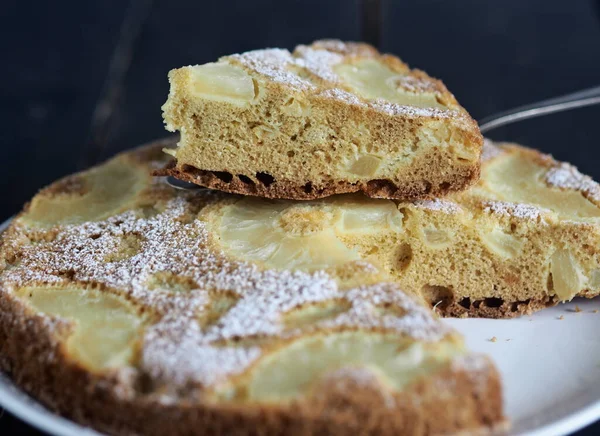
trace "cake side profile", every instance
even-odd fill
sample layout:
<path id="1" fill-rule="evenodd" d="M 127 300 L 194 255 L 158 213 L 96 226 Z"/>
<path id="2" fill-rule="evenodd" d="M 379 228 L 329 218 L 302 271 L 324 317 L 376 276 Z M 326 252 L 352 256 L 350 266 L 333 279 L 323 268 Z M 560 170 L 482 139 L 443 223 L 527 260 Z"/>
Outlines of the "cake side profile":
<path id="1" fill-rule="evenodd" d="M 530 313 L 541 308 L 572 300 L 575 296 L 591 298 L 600 294 L 600 224 L 600 185 L 568 163 L 558 162 L 551 157 L 534 150 L 512 144 L 494 144 L 486 140 L 481 181 L 471 189 L 453 196 L 451 200 L 460 205 L 462 210 L 444 215 L 435 223 L 441 229 L 445 224 L 451 229 L 449 233 L 439 235 L 434 231 L 434 240 L 448 238 L 450 245 L 439 249 L 421 251 L 416 262 L 424 262 L 426 274 L 434 287 L 431 301 L 438 305 L 438 311 L 454 316 L 481 316 L 504 317 Z M 400 282 L 404 287 L 419 286 L 424 278 L 417 278 L 419 272 L 415 265 L 410 278 Z M 448 287 L 435 279 L 443 275 L 452 286 Z M 452 253 L 463 253 L 464 259 L 452 259 Z M 424 208 L 437 206 L 425 203 Z M 468 289 L 468 293 L 462 294 L 461 289 Z M 467 216 L 470 223 L 464 224 Z"/>
<path id="2" fill-rule="evenodd" d="M 367 44 L 326 40 L 296 47 L 293 53 L 279 49 L 258 50 L 220 58 L 218 62 L 176 69 L 169 73 L 170 94 L 162 109 L 167 130 L 180 132 L 181 137 L 177 148 L 169 151 L 177 160 L 159 173 L 222 191 L 272 198 L 310 200 L 341 193 L 362 192 L 371 197 L 403 199 L 408 200 L 434 198 L 465 189 L 478 179 L 482 138 L 477 125 L 441 82 L 418 70 L 413 70 L 394 56 L 382 54 Z"/>
<path id="3" fill-rule="evenodd" d="M 209 210 L 207 218 L 216 241 L 224 251 L 234 258 L 260 263 L 273 268 L 295 268 L 308 271 L 323 269 L 337 270 L 349 261 L 366 261 L 393 279 L 404 290 L 422 297 L 441 315 L 504 318 L 529 313 L 579 296 L 594 297 L 600 292 L 600 208 L 600 186 L 573 167 L 533 150 L 511 144 L 495 145 L 487 142 L 481 180 L 469 190 L 443 199 L 406 203 L 348 195 L 307 202 L 242 198 L 221 203 Z"/>
<path id="4" fill-rule="evenodd" d="M 267 249 L 255 251 L 257 262 L 245 261 L 243 252 L 258 241 L 250 238 L 245 246 L 232 242 L 248 229 L 260 233 L 261 224 L 248 222 L 265 213 L 244 208 L 238 213 L 241 197 L 204 190 L 192 192 L 176 190 L 149 172 L 164 165 L 166 141 L 119 156 L 91 170 L 65 178 L 38 193 L 3 234 L 0 249 L 0 365 L 16 383 L 53 410 L 109 434 L 190 434 L 202 429 L 202 434 L 437 434 L 489 430 L 503 424 L 501 387 L 497 371 L 487 358 L 467 352 L 461 338 L 424 306 L 418 295 L 408 296 L 377 262 L 360 254 L 357 245 L 377 236 L 380 227 L 395 231 L 404 224 L 393 202 L 374 199 L 368 215 L 359 200 L 340 198 L 335 210 L 290 210 L 279 204 L 271 206 L 270 219 L 277 221 L 283 239 L 271 238 Z M 335 215 L 343 216 L 342 234 L 313 220 L 315 214 L 322 218 Z M 302 242 L 326 243 L 333 256 L 321 256 Z M 353 248 L 343 237 L 357 240 Z M 278 258 L 280 263 L 272 266 L 269 260 Z"/>

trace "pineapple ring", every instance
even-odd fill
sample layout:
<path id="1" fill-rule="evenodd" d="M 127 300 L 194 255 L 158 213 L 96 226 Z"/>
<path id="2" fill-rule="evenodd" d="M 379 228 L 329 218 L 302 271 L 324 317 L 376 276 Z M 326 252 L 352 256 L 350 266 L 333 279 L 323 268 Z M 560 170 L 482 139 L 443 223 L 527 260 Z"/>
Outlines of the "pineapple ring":
<path id="1" fill-rule="evenodd" d="M 57 288 L 45 286 L 41 287 L 26 287 L 19 290 L 18 295 L 27 301 L 32 309 L 60 319 L 67 318 L 72 324 L 66 346 L 70 354 L 88 368 L 100 372 L 109 368 L 117 368 L 131 363 L 135 356 L 135 345 L 139 337 L 143 323 L 141 316 L 136 313 L 135 308 L 124 300 L 114 295 L 96 290 L 75 287 Z"/>
<path id="2" fill-rule="evenodd" d="M 224 208 L 218 232 L 220 245 L 227 254 L 243 260 L 260 263 L 268 268 L 283 269 L 296 269 L 312 271 L 340 266 L 361 259 L 357 251 L 340 240 L 340 235 L 372 235 L 391 229 L 402 231 L 402 214 L 393 201 L 385 200 L 367 199 L 359 196 L 348 195 L 330 199 L 298 203 L 290 201 L 273 201 L 254 198 L 247 198 Z"/>

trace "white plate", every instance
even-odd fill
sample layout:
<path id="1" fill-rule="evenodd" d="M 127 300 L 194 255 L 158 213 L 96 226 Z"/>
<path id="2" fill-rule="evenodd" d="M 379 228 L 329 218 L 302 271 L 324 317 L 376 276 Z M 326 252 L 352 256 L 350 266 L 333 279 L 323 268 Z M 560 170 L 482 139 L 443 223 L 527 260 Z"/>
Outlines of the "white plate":
<path id="1" fill-rule="evenodd" d="M 530 316 L 506 320 L 476 319 L 449 319 L 445 320 L 465 336 L 468 348 L 491 356 L 500 371 L 503 383 L 506 413 L 513 424 L 509 434 L 524 434 L 540 436 L 563 435 L 580 429 L 600 418 L 600 316 L 600 297 L 593 300 L 577 299 L 570 303 L 543 310 Z"/>
<path id="2" fill-rule="evenodd" d="M 445 320 L 465 336 L 469 349 L 490 355 L 498 366 L 503 379 L 506 412 L 512 423 L 510 434 L 525 434 L 539 436 L 563 435 L 576 431 L 600 418 L 600 312 L 600 298 L 593 300 L 580 300 L 541 311 L 532 316 L 506 320 L 468 319 L 451 319 Z M 0 374 L 0 406 L 24 421 L 46 432 L 59 436 L 99 436 L 99 434 L 51 413 L 25 394 L 6 377 Z M 0 225 L 0 232 L 8 224 Z"/>

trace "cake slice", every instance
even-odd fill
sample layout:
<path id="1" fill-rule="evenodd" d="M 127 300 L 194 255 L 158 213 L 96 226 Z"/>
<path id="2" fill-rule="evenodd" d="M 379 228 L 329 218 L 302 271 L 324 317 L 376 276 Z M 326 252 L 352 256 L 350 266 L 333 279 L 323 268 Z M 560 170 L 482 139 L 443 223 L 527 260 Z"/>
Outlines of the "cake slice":
<path id="1" fill-rule="evenodd" d="M 181 132 L 178 148 L 169 151 L 177 160 L 159 173 L 222 191 L 272 198 L 309 200 L 341 193 L 362 192 L 371 197 L 411 200 L 434 198 L 465 189 L 478 179 L 482 138 L 477 125 L 441 82 L 418 70 L 412 70 L 396 57 L 380 53 L 367 44 L 326 40 L 296 47 L 293 53 L 280 49 L 264 49 L 220 58 L 217 62 L 180 68 L 169 72 L 170 92 L 162 111 L 167 130 Z"/>
<path id="2" fill-rule="evenodd" d="M 308 202 L 274 201 L 246 197 L 221 203 L 206 218 L 211 224 L 218 243 L 229 256 L 265 265 L 272 268 L 292 268 L 310 271 L 324 269 L 346 278 L 348 264 L 359 265 L 366 262 L 378 271 L 389 275 L 404 290 L 423 297 L 441 315 L 504 318 L 529 313 L 579 296 L 594 297 L 600 293 L 600 190 L 598 184 L 580 173 L 572 166 L 530 149 L 510 144 L 494 145 L 489 141 L 485 147 L 481 179 L 473 188 L 444 199 L 409 202 L 398 202 L 347 195 Z"/>
<path id="3" fill-rule="evenodd" d="M 368 208 L 349 202 L 325 210 L 288 208 L 270 201 L 246 210 L 240 197 L 207 191 L 181 192 L 148 174 L 163 163 L 160 145 L 120 155 L 99 167 L 64 179 L 39 192 L 4 233 L 0 247 L 0 366 L 24 389 L 53 410 L 109 434 L 188 435 L 200 431 L 205 435 L 306 434 L 443 434 L 489 430 L 503 424 L 501 387 L 498 373 L 488 358 L 468 352 L 460 336 L 436 318 L 417 295 L 410 297 L 384 271 L 357 252 L 312 218 L 344 212 L 347 234 L 366 243 L 371 231 L 403 226 L 393 202 L 373 199 Z M 275 220 L 277 235 L 287 232 L 289 237 L 269 240 L 278 247 L 270 258 L 279 260 L 275 266 L 256 247 L 256 261 L 243 259 L 259 241 L 248 236 L 245 255 L 236 244 L 226 244 L 249 230 L 259 234 Z M 322 250 L 336 254 L 329 259 L 313 249 L 320 242 Z"/>

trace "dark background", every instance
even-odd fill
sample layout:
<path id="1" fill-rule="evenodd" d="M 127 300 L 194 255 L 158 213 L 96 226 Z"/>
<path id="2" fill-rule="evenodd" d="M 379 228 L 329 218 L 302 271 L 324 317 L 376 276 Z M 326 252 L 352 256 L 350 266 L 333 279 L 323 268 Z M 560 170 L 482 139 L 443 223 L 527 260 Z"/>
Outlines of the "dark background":
<path id="1" fill-rule="evenodd" d="M 365 17 L 359 0 L 234 1 L 164 0 L 74 0 L 35 2 L 3 0 L 0 5 L 0 134 L 2 187 L 1 221 L 13 215 L 39 188 L 57 178 L 111 156 L 117 152 L 165 135 L 159 110 L 168 93 L 167 73 L 170 68 L 216 60 L 219 56 L 256 48 L 292 46 L 319 38 L 362 39 L 379 40 L 380 49 L 399 55 L 403 60 L 441 78 L 475 119 L 517 106 L 600 84 L 600 0 L 504 0 L 410 1 L 370 0 L 381 5 L 381 35 L 365 30 Z M 524 122 L 495 131 L 490 137 L 515 141 L 536 147 L 577 165 L 582 171 L 600 179 L 598 128 L 600 124 L 600 105 Z M 0 419 L 0 434 L 39 434 L 6 413 Z M 579 434 L 599 434 L 599 423 Z"/>

